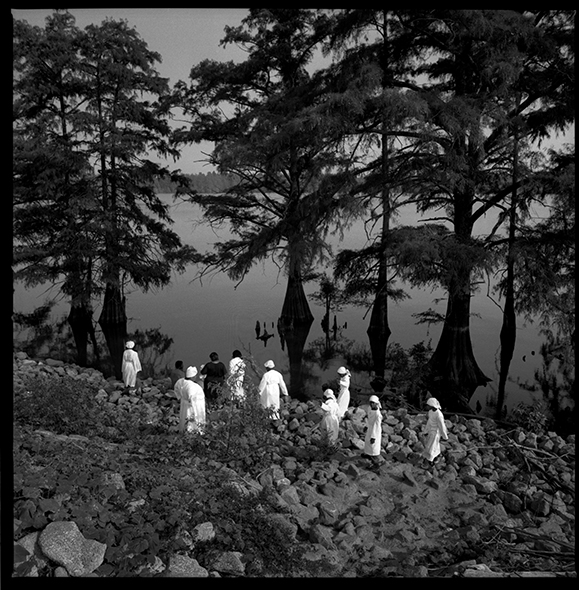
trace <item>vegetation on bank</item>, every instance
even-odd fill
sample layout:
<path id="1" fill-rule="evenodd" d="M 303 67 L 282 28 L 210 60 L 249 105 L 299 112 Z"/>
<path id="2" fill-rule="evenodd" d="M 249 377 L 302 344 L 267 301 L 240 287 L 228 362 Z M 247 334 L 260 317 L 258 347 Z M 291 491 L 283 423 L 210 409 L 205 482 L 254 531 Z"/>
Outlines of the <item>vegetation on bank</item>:
<path id="1" fill-rule="evenodd" d="M 133 408 L 128 411 L 98 403 L 94 386 L 66 376 L 55 378 L 24 378 L 24 386 L 14 392 L 14 437 L 13 444 L 15 537 L 20 538 L 58 520 L 75 520 L 86 537 L 108 544 L 104 564 L 95 572 L 100 576 L 131 576 L 141 567 L 153 563 L 155 555 L 163 557 L 184 548 L 179 534 L 205 522 L 213 522 L 220 533 L 198 550 L 198 559 L 216 550 L 242 551 L 254 555 L 263 566 L 260 575 L 288 575 L 299 566 L 299 546 L 284 534 L 269 515 L 281 511 L 266 488 L 257 495 L 249 495 L 241 488 L 231 484 L 231 469 L 253 479 L 270 464 L 264 460 L 273 449 L 272 432 L 269 417 L 257 403 L 249 403 L 236 413 L 226 406 L 218 415 L 213 415 L 203 436 L 171 434 L 165 425 L 151 426 L 145 413 Z M 31 565 L 25 555 L 16 555 L 16 576 L 25 576 Z M 47 438 L 36 430 L 47 430 L 57 434 L 81 436 L 67 442 Z M 121 474 L 126 487 L 120 489 L 104 476 L 111 472 Z M 147 498 L 147 508 L 141 508 L 140 498 Z M 43 576 L 53 574 L 44 570 Z"/>

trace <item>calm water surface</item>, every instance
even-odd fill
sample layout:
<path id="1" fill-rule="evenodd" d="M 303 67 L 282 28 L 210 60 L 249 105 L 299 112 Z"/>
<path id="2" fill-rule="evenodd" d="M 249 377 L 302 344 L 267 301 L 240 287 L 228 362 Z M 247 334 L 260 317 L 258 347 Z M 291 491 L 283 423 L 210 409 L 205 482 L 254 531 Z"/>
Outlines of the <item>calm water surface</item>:
<path id="1" fill-rule="evenodd" d="M 226 364 L 236 347 L 246 356 L 251 356 L 260 370 L 266 360 L 272 359 L 281 371 L 287 373 L 288 365 L 287 352 L 282 348 L 276 328 L 286 289 L 286 279 L 274 263 L 268 262 L 254 266 L 241 283 L 237 284 L 221 272 L 201 280 L 194 280 L 197 269 L 191 267 L 185 274 L 175 274 L 171 285 L 163 289 L 145 294 L 137 291 L 127 293 L 128 330 L 157 328 L 174 340 L 167 363 L 172 366 L 178 358 L 186 365 L 199 365 L 208 361 L 210 352 L 215 351 Z M 472 299 L 471 337 L 475 356 L 480 367 L 493 381 L 477 391 L 470 403 L 474 405 L 478 399 L 484 407 L 487 397 L 495 395 L 498 388 L 499 335 L 502 321 L 501 310 L 486 294 L 486 285 Z M 435 349 L 440 334 L 441 326 L 416 325 L 412 314 L 432 309 L 444 315 L 446 308 L 445 292 L 405 288 L 410 298 L 398 304 L 389 303 L 389 321 L 392 332 L 388 343 L 398 343 L 405 349 L 421 341 L 430 342 Z M 542 341 L 536 325 L 526 325 L 518 318 L 517 342 L 511 367 L 506 404 L 509 409 L 521 401 L 531 401 L 531 396 L 515 383 L 516 378 L 532 381 L 534 370 L 540 366 L 539 348 Z M 185 243 L 191 244 L 199 250 L 210 249 L 226 232 L 215 233 L 210 227 L 196 223 L 201 217 L 199 208 L 189 203 L 174 203 L 171 195 L 161 195 L 171 206 L 174 229 Z M 349 306 L 338 314 L 338 326 L 348 325 L 342 332 L 343 337 L 368 346 L 366 331 L 369 320 L 368 310 Z M 43 287 L 27 290 L 17 283 L 13 307 L 15 311 L 28 312 L 57 294 Z M 335 238 L 334 249 L 363 247 L 366 238 L 361 223 L 353 226 L 342 244 Z M 324 336 L 320 323 L 325 310 L 311 299 L 310 304 L 314 319 L 306 345 Z M 256 339 L 255 322 L 275 335 L 265 343 Z M 336 359 L 327 370 L 319 372 L 321 381 L 335 377 L 335 371 L 343 359 Z M 409 210 L 395 222 L 399 225 L 415 223 L 417 216 Z M 493 226 L 492 220 L 483 218 L 475 228 L 475 233 L 484 233 Z M 367 387 L 367 375 L 353 375 L 353 386 Z M 68 315 L 68 303 L 60 301 L 55 308 L 55 315 Z M 320 289 L 316 283 L 305 285 L 306 294 L 310 295 Z M 100 306 L 95 311 L 95 320 L 100 316 Z"/>

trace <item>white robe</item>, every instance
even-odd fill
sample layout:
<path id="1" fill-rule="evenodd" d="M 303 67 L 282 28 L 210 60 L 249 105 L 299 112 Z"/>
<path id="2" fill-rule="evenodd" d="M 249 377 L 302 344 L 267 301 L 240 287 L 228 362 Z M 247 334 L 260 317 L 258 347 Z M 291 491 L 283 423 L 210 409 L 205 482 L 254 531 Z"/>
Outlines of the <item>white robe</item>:
<path id="1" fill-rule="evenodd" d="M 137 374 L 142 369 L 138 354 L 134 349 L 126 349 L 123 354 L 122 361 L 122 374 L 125 387 L 135 387 Z"/>
<path id="2" fill-rule="evenodd" d="M 382 429 L 381 425 L 382 421 L 382 414 L 380 409 L 374 410 L 368 407 L 367 414 L 367 429 L 365 438 L 364 453 L 371 456 L 378 456 L 381 452 L 381 443 Z M 373 444 L 370 439 L 375 439 Z"/>
<path id="3" fill-rule="evenodd" d="M 265 408 L 273 408 L 272 418 L 279 419 L 280 397 L 280 393 L 285 396 L 288 396 L 288 391 L 282 375 L 276 369 L 269 369 L 263 376 L 260 382 L 258 391 L 260 396 L 261 405 Z"/>
<path id="4" fill-rule="evenodd" d="M 243 386 L 245 371 L 245 361 L 239 357 L 234 357 L 229 362 L 229 369 L 228 384 L 230 388 L 233 399 L 240 400 L 245 399 L 245 392 Z"/>
<path id="5" fill-rule="evenodd" d="M 340 420 L 339 415 L 339 407 L 335 399 L 329 399 L 320 405 L 324 413 L 320 427 L 322 432 L 327 435 L 329 442 L 336 442 L 339 435 L 339 424 Z"/>
<path id="6" fill-rule="evenodd" d="M 177 397 L 181 400 L 180 405 L 180 417 L 179 430 L 181 433 L 198 431 L 203 433 L 203 428 L 206 422 L 206 413 L 205 396 L 202 387 L 197 383 L 185 378 L 180 378 L 175 385 L 175 392 Z"/>
<path id="7" fill-rule="evenodd" d="M 431 409 L 428 413 L 428 419 L 425 428 L 426 440 L 423 455 L 427 460 L 432 461 L 441 453 L 440 441 L 441 435 L 444 440 L 448 440 L 448 435 L 444 417 L 441 411 L 436 408 L 433 412 Z"/>
<path id="8" fill-rule="evenodd" d="M 350 402 L 350 393 L 349 389 L 350 385 L 350 376 L 351 375 L 347 374 L 340 378 L 339 383 L 340 390 L 337 397 L 337 401 L 339 408 L 339 417 L 342 418 L 347 410 L 349 406 Z"/>

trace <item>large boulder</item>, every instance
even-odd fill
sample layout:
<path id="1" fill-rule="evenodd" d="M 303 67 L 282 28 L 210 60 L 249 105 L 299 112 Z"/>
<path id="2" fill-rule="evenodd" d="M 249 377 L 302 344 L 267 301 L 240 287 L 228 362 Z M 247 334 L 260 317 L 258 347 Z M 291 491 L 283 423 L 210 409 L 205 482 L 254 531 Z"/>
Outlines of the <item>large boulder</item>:
<path id="1" fill-rule="evenodd" d="M 45 556 L 51 560 L 65 567 L 69 575 L 75 577 L 81 577 L 90 574 L 102 564 L 107 546 L 95 540 L 87 539 L 82 535 L 75 522 L 57 521 L 48 524 L 41 533 L 38 540 L 40 548 Z"/>
<path id="2" fill-rule="evenodd" d="M 176 554 L 170 557 L 168 567 L 164 573 L 164 577 L 171 577 L 204 578 L 209 576 L 208 570 L 201 566 L 196 559 L 190 558 L 188 555 Z"/>

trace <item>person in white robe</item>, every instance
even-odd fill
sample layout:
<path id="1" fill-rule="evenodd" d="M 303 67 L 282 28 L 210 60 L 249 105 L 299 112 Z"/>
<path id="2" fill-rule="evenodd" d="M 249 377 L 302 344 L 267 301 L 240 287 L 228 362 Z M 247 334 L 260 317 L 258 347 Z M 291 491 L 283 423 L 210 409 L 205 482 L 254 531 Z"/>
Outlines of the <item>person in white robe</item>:
<path id="1" fill-rule="evenodd" d="M 182 433 L 187 432 L 196 432 L 203 433 L 206 422 L 206 412 L 205 395 L 202 386 L 194 380 L 198 372 L 196 367 L 191 366 L 187 368 L 184 378 L 178 380 L 175 386 L 175 392 L 181 399 L 179 431 Z"/>
<path id="2" fill-rule="evenodd" d="M 279 408 L 280 410 L 280 395 L 289 396 L 285 382 L 281 373 L 274 369 L 275 365 L 272 360 L 268 360 L 264 365 L 267 369 L 260 382 L 258 390 L 262 407 L 271 409 L 271 417 L 276 420 L 280 419 Z"/>
<path id="3" fill-rule="evenodd" d="M 340 421 L 339 414 L 339 407 L 334 393 L 331 389 L 327 389 L 323 392 L 324 400 L 321 405 L 324 415 L 320 424 L 320 428 L 323 436 L 327 437 L 327 442 L 332 443 L 337 442 L 339 434 L 339 425 Z"/>
<path id="4" fill-rule="evenodd" d="M 337 398 L 337 402 L 339 407 L 339 417 L 342 418 L 348 409 L 350 402 L 350 382 L 351 374 L 349 370 L 342 366 L 343 367 L 338 368 L 337 372 L 339 376 L 339 390 Z"/>
<path id="5" fill-rule="evenodd" d="M 180 401 L 179 416 L 179 432 L 184 433 L 186 429 L 188 415 L 192 410 L 190 409 L 190 405 L 187 399 L 182 396 L 182 388 L 185 381 L 185 375 L 176 381 L 174 387 L 174 394 L 176 398 Z"/>
<path id="6" fill-rule="evenodd" d="M 246 365 L 245 361 L 243 359 L 239 350 L 233 350 L 232 357 L 229 362 L 229 372 L 227 380 L 233 400 L 239 402 L 243 401 L 245 398 L 244 386 L 243 388 Z"/>
<path id="7" fill-rule="evenodd" d="M 138 353 L 133 349 L 135 345 L 133 341 L 127 341 L 125 346 L 126 346 L 122 359 L 122 376 L 125 387 L 136 388 L 137 379 L 137 375 L 142 369 Z"/>
<path id="8" fill-rule="evenodd" d="M 380 456 L 381 452 L 382 426 L 382 420 L 381 405 L 379 399 L 375 394 L 369 397 L 369 403 L 367 411 L 367 429 L 365 437 L 364 449 L 363 454 L 372 457 L 376 458 Z"/>
<path id="9" fill-rule="evenodd" d="M 423 454 L 424 458 L 432 464 L 441 452 L 440 439 L 448 440 L 448 433 L 444 418 L 440 404 L 436 398 L 430 397 L 425 403 L 429 407 L 428 418 L 424 431 L 426 437 L 425 444 L 425 448 Z"/>

